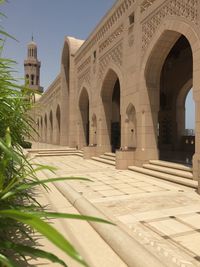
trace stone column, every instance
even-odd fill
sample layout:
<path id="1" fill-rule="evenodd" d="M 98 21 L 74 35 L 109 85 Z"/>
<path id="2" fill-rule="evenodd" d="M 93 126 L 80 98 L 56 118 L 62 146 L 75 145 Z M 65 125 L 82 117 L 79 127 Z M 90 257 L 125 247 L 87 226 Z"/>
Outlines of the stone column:
<path id="1" fill-rule="evenodd" d="M 158 112 L 156 111 L 148 111 L 142 110 L 142 111 L 138 113 L 138 123 L 137 144 L 136 157 L 137 161 L 135 161 L 135 162 L 137 166 L 141 166 L 143 163 L 147 162 L 151 159 L 158 159 L 159 157 L 159 152 L 157 146 L 157 122 Z"/>
<path id="2" fill-rule="evenodd" d="M 111 118 L 109 114 L 111 113 L 105 111 L 109 110 L 110 108 L 109 102 L 106 102 L 105 105 L 105 110 L 102 104 L 101 109 L 101 116 L 98 122 L 98 129 L 97 140 L 98 138 L 97 147 L 97 152 L 98 154 L 102 154 L 106 152 L 110 152 L 111 150 L 110 140 L 111 122 Z"/>

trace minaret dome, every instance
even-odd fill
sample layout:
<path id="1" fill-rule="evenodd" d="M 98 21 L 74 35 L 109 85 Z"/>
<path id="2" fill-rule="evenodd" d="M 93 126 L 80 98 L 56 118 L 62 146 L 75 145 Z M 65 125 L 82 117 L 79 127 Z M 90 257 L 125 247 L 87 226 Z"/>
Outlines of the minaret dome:
<path id="1" fill-rule="evenodd" d="M 28 84 L 29 87 L 37 91 L 38 91 L 42 92 L 43 90 L 41 86 L 40 88 L 40 68 L 41 64 L 39 60 L 37 58 L 37 45 L 33 40 L 33 36 L 32 39 L 28 44 L 27 47 L 27 57 L 25 61 L 24 60 L 24 65 L 25 79 Z"/>

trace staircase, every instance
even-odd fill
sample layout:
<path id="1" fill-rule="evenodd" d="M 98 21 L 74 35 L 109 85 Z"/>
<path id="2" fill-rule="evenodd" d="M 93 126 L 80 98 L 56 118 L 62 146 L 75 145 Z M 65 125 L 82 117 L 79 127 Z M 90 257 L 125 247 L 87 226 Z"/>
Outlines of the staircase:
<path id="1" fill-rule="evenodd" d="M 107 164 L 115 166 L 116 164 L 116 157 L 115 153 L 107 152 L 103 153 L 105 154 L 98 156 L 100 157 L 92 157 L 93 160 Z"/>
<path id="2" fill-rule="evenodd" d="M 157 160 L 150 160 L 148 164 L 143 164 L 143 167 L 131 166 L 128 167 L 128 169 L 133 171 L 158 178 L 183 185 L 194 188 L 197 188 L 197 181 L 194 181 L 193 178 L 192 168 L 184 165 L 182 164 L 173 163 L 165 161 Z"/>
<path id="3" fill-rule="evenodd" d="M 35 157 L 39 157 L 60 156 L 70 156 L 74 155 L 78 156 L 83 157 L 83 152 L 82 150 L 78 150 L 74 148 L 68 148 L 64 149 L 32 149 L 28 150 L 28 153 L 34 154 Z"/>

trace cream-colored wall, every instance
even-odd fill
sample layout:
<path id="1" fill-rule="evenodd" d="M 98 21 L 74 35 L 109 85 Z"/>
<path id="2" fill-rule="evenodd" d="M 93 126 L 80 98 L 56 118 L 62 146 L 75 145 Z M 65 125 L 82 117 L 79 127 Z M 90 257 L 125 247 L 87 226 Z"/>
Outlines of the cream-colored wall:
<path id="1" fill-rule="evenodd" d="M 49 114 L 51 108 L 54 115 L 57 104 L 61 106 L 61 130 L 60 143 L 79 148 L 83 142 L 79 105 L 80 96 L 84 87 L 87 91 L 89 96 L 90 138 L 90 144 L 94 143 L 94 130 L 92 126 L 92 118 L 95 114 L 97 123 L 95 127 L 97 148 L 98 154 L 110 149 L 109 136 L 109 130 L 106 124 L 105 112 L 102 100 L 102 90 L 106 90 L 105 86 L 109 88 L 112 78 L 108 73 L 115 73 L 119 80 L 121 97 L 120 105 L 121 121 L 121 147 L 125 147 L 132 137 L 126 135 L 130 130 L 127 125 L 127 109 L 130 104 L 135 108 L 136 134 L 135 141 L 135 164 L 139 166 L 150 159 L 158 159 L 157 136 L 155 127 L 158 115 L 158 101 L 156 97 L 157 84 L 159 77 L 159 72 L 165 58 L 179 36 L 183 34 L 189 41 L 193 54 L 193 83 L 194 91 L 193 95 L 196 106 L 196 149 L 193 162 L 195 178 L 199 174 L 198 163 L 200 156 L 200 67 L 200 29 L 199 24 L 200 2 L 196 0 L 156 0 L 152 1 L 142 0 L 118 0 L 100 22 L 85 42 L 69 37 L 65 39 L 61 62 L 61 72 L 56 87 L 53 83 L 40 101 L 43 119 L 45 112 Z M 50 95 L 53 90 L 57 98 L 50 100 Z M 130 18 L 134 13 L 134 23 L 130 24 Z M 154 103 L 150 103 L 150 99 L 154 99 Z M 67 67 L 64 72 L 63 66 Z"/>

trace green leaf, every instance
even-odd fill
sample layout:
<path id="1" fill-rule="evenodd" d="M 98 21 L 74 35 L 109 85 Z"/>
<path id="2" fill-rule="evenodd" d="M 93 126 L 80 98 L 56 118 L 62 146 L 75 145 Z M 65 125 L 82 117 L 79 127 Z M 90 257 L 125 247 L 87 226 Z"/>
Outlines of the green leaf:
<path id="1" fill-rule="evenodd" d="M 12 261 L 6 257 L 2 254 L 0 254 L 0 261 L 3 265 L 4 263 L 4 266 L 11 267 L 18 267 L 20 266 L 16 264 Z"/>
<path id="2" fill-rule="evenodd" d="M 33 164 L 33 166 L 37 166 L 37 168 L 34 168 L 34 170 L 35 172 L 43 170 L 49 170 L 51 172 L 56 173 L 54 172 L 58 169 L 57 168 L 52 166 L 39 164 Z"/>
<path id="3" fill-rule="evenodd" d="M 28 255 L 32 257 L 43 258 L 50 260 L 48 261 L 59 263 L 65 267 L 67 267 L 67 266 L 64 261 L 63 261 L 53 254 L 42 250 L 19 244 L 8 242 L 10 241 L 6 241 L 4 242 L 0 242 L 0 248 L 9 249 L 13 250 L 16 252 Z"/>
<path id="4" fill-rule="evenodd" d="M 5 194 L 3 191 L 2 193 L 2 197 L 1 195 L 0 199 L 4 200 L 12 196 L 16 195 L 19 191 L 23 191 L 31 188 L 35 186 L 42 185 L 47 184 L 45 183 L 50 183 L 55 182 L 69 180 L 79 180 L 88 181 L 92 182 L 93 181 L 87 178 L 79 177 L 59 177 L 57 178 L 53 178 L 37 181 L 31 183 L 23 184 L 22 184 L 17 187 L 16 187 L 14 191 L 9 191 L 8 193 L 5 189 Z"/>
<path id="5" fill-rule="evenodd" d="M 9 126 L 6 130 L 6 133 L 5 138 L 7 147 L 10 148 L 11 146 L 11 140 L 10 129 Z"/>
<path id="6" fill-rule="evenodd" d="M 18 42 L 18 40 L 13 37 L 13 36 L 2 30 L 0 30 L 0 34 L 5 35 L 3 36 L 8 37 Z M 0 1 L 0 3 L 1 5 L 1 2 L 5 2 L 4 1 Z"/>
<path id="7" fill-rule="evenodd" d="M 15 151 L 5 145 L 5 144 L 0 138 L 0 147 L 4 152 L 6 155 L 12 158 L 18 163 L 20 164 L 22 163 L 21 159 L 17 154 L 16 152 L 15 154 Z"/>
<path id="8" fill-rule="evenodd" d="M 43 212 L 33 212 L 33 214 L 36 214 L 38 216 L 50 218 L 63 218 L 72 219 L 88 221 L 92 221 L 96 222 L 109 224 L 114 225 L 113 223 L 108 221 L 104 219 L 99 218 L 91 216 L 75 214 L 65 213 L 46 212 L 45 211 Z"/>
<path id="9" fill-rule="evenodd" d="M 52 178 L 38 181 L 27 184 L 20 185 L 20 186 L 15 189 L 19 190 L 23 190 L 31 188 L 31 187 L 43 184 L 55 182 L 67 180 L 76 180 L 91 181 L 90 179 L 81 177 L 60 177 L 56 178 Z"/>
<path id="10" fill-rule="evenodd" d="M 55 245 L 66 253 L 71 257 L 80 263 L 85 266 L 88 266 L 81 256 L 78 253 L 75 249 L 69 242 L 69 241 L 64 238 L 64 236 L 59 233 L 54 227 L 47 223 L 42 220 L 38 217 L 29 213 L 22 212 L 14 210 L 0 210 L 0 217 L 7 217 L 21 222 L 25 224 L 27 224 L 36 230 L 48 239 Z"/>

